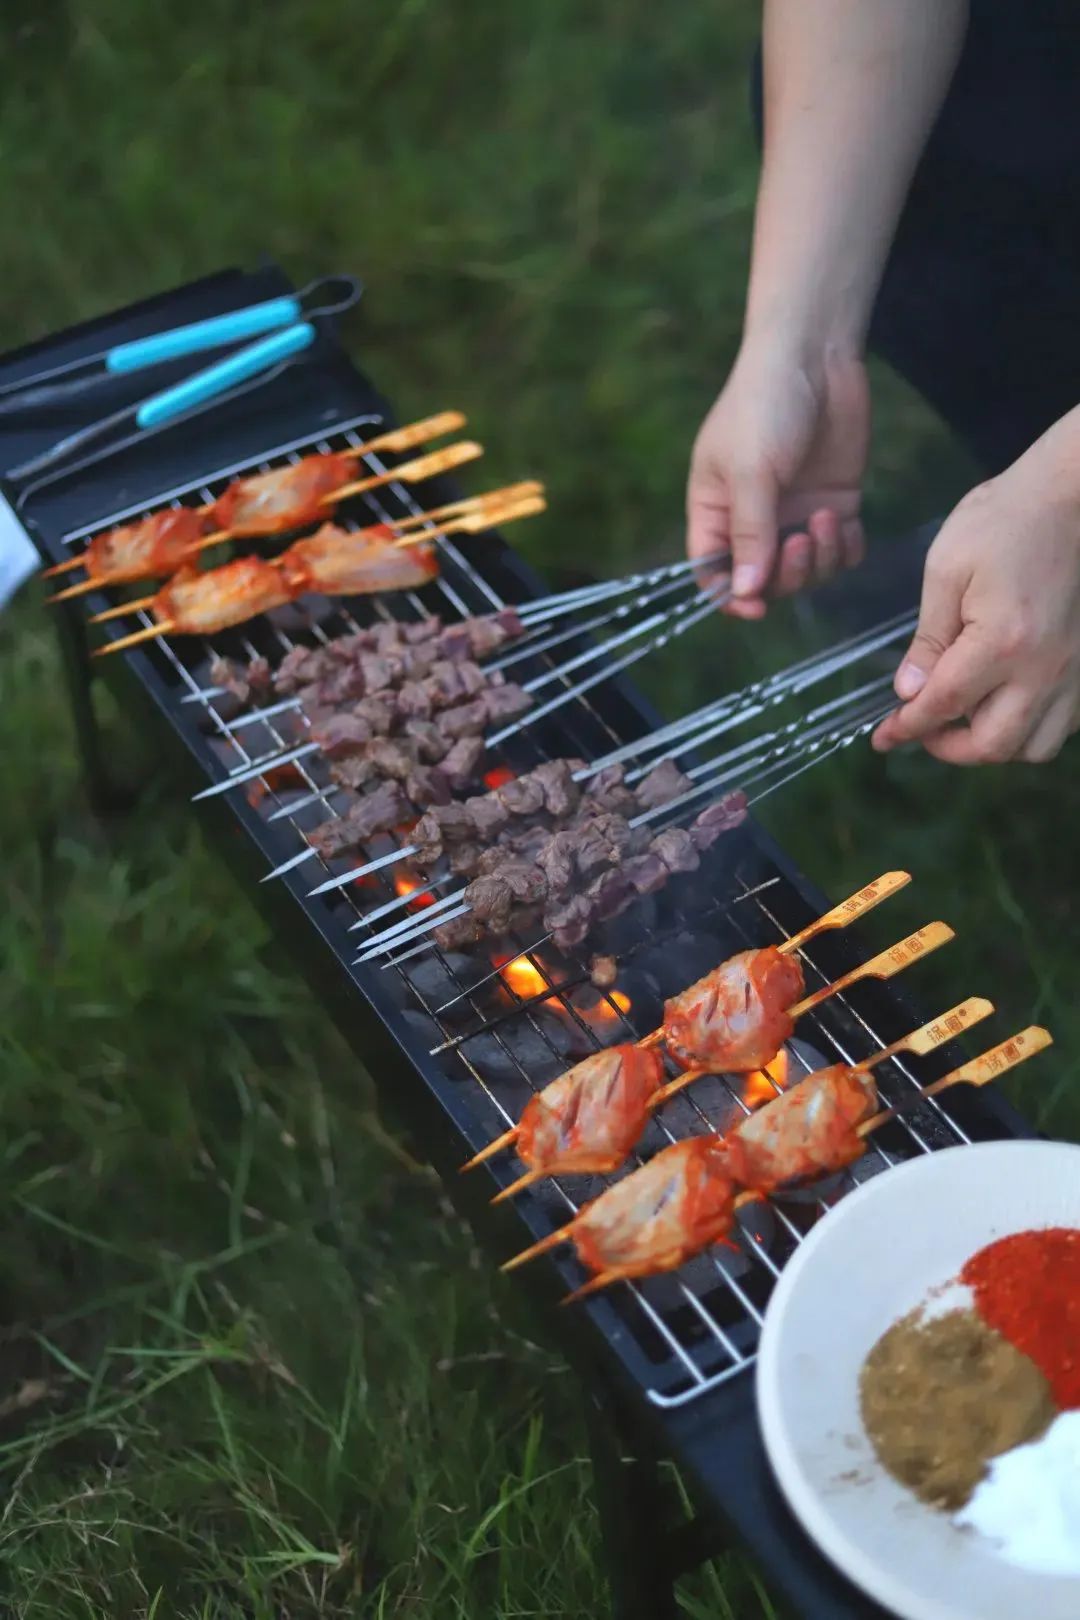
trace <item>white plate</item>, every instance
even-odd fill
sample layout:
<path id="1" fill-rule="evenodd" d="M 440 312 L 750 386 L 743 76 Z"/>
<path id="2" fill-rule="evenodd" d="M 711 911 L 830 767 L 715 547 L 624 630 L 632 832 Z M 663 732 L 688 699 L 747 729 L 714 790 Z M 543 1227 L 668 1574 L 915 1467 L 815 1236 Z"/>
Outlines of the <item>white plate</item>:
<path id="1" fill-rule="evenodd" d="M 865 1356 L 885 1329 L 924 1299 L 928 1289 L 950 1281 L 973 1253 L 996 1238 L 1035 1226 L 1080 1226 L 1080 1147 L 1051 1142 L 1009 1141 L 942 1150 L 884 1172 L 851 1194 L 825 1216 L 785 1267 L 766 1314 L 757 1366 L 758 1407 L 766 1448 L 781 1488 L 797 1517 L 826 1554 L 850 1579 L 906 1620 L 1079 1620 L 1080 1580 L 1038 1575 L 1009 1566 L 987 1540 L 919 1502 L 882 1469 L 863 1430 L 858 1409 L 858 1374 Z"/>

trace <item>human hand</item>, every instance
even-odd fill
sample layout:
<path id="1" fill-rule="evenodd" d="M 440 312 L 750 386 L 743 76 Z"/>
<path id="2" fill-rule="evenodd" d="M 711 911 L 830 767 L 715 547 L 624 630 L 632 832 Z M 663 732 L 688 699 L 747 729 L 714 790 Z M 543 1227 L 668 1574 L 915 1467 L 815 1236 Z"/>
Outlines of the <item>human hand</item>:
<path id="1" fill-rule="evenodd" d="M 841 568 L 857 565 L 865 551 L 860 513 L 861 487 L 869 446 L 870 401 L 865 369 L 857 359 L 824 358 L 809 365 L 781 346 L 744 345 L 726 385 L 702 425 L 693 449 L 687 492 L 687 551 L 692 558 L 729 550 L 733 564 L 732 597 L 726 611 L 738 617 L 757 620 L 766 614 L 766 596 L 784 596 L 823 582 Z M 795 527 L 781 545 L 779 530 Z"/>
<path id="2" fill-rule="evenodd" d="M 873 735 L 873 746 L 881 752 L 916 739 L 938 760 L 964 765 L 1021 760 L 1035 764 L 1052 760 L 1080 721 L 1080 411 L 1053 429 L 1005 473 L 967 494 L 947 520 L 928 553 L 918 631 L 896 675 L 895 688 L 904 705 L 889 715 Z"/>

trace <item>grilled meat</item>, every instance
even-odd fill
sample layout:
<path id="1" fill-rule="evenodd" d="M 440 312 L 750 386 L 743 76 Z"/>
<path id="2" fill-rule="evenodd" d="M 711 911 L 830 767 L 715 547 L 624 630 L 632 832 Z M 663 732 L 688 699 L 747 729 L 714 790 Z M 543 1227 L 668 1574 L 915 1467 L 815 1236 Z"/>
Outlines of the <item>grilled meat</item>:
<path id="1" fill-rule="evenodd" d="M 348 454 L 319 454 L 305 457 L 293 465 L 256 476 L 234 480 L 212 506 L 210 515 L 214 529 L 226 529 L 235 535 L 268 535 L 302 527 L 326 515 L 327 497 L 350 481 L 354 473 L 356 457 Z"/>
<path id="2" fill-rule="evenodd" d="M 355 800 L 343 816 L 329 820 L 306 835 L 308 842 L 326 859 L 345 853 L 379 833 L 409 820 L 411 808 L 401 785 L 394 780 L 383 783 L 371 793 Z"/>
<path id="3" fill-rule="evenodd" d="M 729 1165 L 736 1180 L 743 1186 L 767 1193 L 785 1183 L 838 1171 L 858 1159 L 866 1147 L 858 1129 L 878 1108 L 875 1082 L 869 1073 L 840 1063 L 814 1072 L 743 1120 L 726 1138 Z"/>
<path id="4" fill-rule="evenodd" d="M 552 1175 L 580 1173 L 606 1173 L 619 1167 L 639 1138 L 649 1117 L 649 1103 L 665 1080 L 663 1058 L 656 1049 L 646 1049 L 627 1043 L 595 1053 L 565 1072 L 530 1099 L 521 1116 L 516 1144 L 517 1154 L 528 1167 Z"/>
<path id="5" fill-rule="evenodd" d="M 737 954 L 665 1004 L 663 1023 L 668 1050 L 684 1068 L 707 1066 L 721 1072 L 739 1072 L 763 1067 L 774 1058 L 795 1027 L 788 1011 L 805 990 L 802 968 L 797 958 L 770 946 Z"/>

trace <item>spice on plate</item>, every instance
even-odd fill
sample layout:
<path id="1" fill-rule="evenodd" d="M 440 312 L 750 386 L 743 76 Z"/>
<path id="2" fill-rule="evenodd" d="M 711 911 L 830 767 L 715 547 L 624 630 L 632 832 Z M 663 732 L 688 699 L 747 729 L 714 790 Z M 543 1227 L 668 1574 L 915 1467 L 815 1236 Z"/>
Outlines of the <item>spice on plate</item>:
<path id="1" fill-rule="evenodd" d="M 1043 1433 L 1056 1413 L 1047 1380 L 1034 1363 L 971 1311 L 953 1311 L 927 1320 L 918 1309 L 891 1326 L 870 1351 L 860 1373 L 860 1405 L 864 1425 L 884 1468 L 925 1502 L 937 1508 L 954 1509 L 965 1503 L 984 1473 L 988 1460 Z"/>
<path id="2" fill-rule="evenodd" d="M 1080 1406 L 1080 1229 L 1044 1228 L 1010 1235 L 980 1250 L 964 1266 L 960 1280 L 973 1288 L 978 1314 L 1034 1362 L 1047 1377 L 1057 1405 L 1065 1410 Z"/>

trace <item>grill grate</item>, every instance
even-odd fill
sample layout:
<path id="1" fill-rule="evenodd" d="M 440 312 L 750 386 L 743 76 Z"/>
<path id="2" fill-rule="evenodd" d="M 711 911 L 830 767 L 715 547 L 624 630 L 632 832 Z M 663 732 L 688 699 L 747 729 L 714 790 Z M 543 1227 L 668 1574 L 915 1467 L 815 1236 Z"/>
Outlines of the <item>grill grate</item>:
<path id="1" fill-rule="evenodd" d="M 529 1096 L 575 1060 L 615 1040 L 639 1037 L 657 1024 L 661 1001 L 736 949 L 783 940 L 809 919 L 806 901 L 767 853 L 753 829 L 743 829 L 714 850 L 691 888 L 681 879 L 609 926 L 621 969 L 616 991 L 593 996 L 582 956 L 532 952 L 520 937 L 509 944 L 536 977 L 536 992 L 522 996 L 482 955 L 435 951 L 377 972 L 352 968 L 354 983 L 388 998 L 458 1090 L 479 1145 L 516 1121 Z M 624 1285 L 589 1307 L 658 1408 L 682 1407 L 747 1368 L 753 1360 L 768 1294 L 787 1257 L 823 1210 L 854 1184 L 897 1160 L 969 1138 L 937 1102 L 925 1102 L 878 1134 L 860 1164 L 815 1192 L 742 1211 L 739 1250 L 700 1257 L 672 1276 Z M 294 710 L 242 725 L 210 685 L 209 666 L 217 655 L 279 659 L 299 641 L 320 642 L 394 615 L 412 619 L 436 611 L 449 619 L 505 605 L 497 589 L 457 546 L 442 541 L 442 576 L 421 592 L 287 609 L 211 641 L 160 639 L 147 652 L 177 702 L 196 706 L 204 714 L 207 771 L 220 776 L 296 747 L 307 721 Z M 286 856 L 304 847 L 303 831 L 335 814 L 336 789 L 315 755 L 295 763 L 289 786 L 271 768 L 247 794 L 270 846 Z M 868 1057 L 898 1031 L 878 1032 L 871 988 L 860 984 L 802 1021 L 786 1055 L 794 1077 L 826 1062 Z M 498 748 L 491 761 L 516 773 L 560 753 L 592 760 L 629 739 L 587 693 Z M 311 452 L 358 447 L 384 420 L 366 412 L 316 436 L 293 439 L 256 460 L 234 463 L 168 491 L 152 505 L 213 500 L 230 479 L 290 463 Z M 668 1105 L 653 1121 L 642 1145 L 646 1155 L 669 1140 L 727 1124 L 747 1108 L 742 1080 L 716 1078 L 700 1082 Z M 579 1177 L 538 1186 L 521 1199 L 522 1214 L 549 1230 L 563 1223 L 606 1182 Z M 365 919 L 395 894 L 390 875 L 377 874 L 318 900 L 347 928 L 371 935 Z M 394 482 L 349 503 L 348 520 L 358 525 L 422 512 L 410 487 Z M 802 952 L 809 989 L 854 963 L 841 943 L 825 935 Z M 902 1102 L 928 1076 L 924 1067 L 894 1057 L 878 1077 L 886 1103 Z M 149 509 L 143 502 L 69 530 L 61 539 L 69 547 Z M 372 840 L 361 856 L 371 860 L 405 841 L 390 834 Z M 554 655 L 538 652 L 527 669 L 554 670 Z M 354 854 L 321 864 L 331 873 L 356 864 Z M 375 454 L 363 460 L 377 474 L 389 466 Z M 149 625 L 151 616 L 140 610 L 132 622 Z M 640 912 L 652 905 L 647 930 Z"/>

